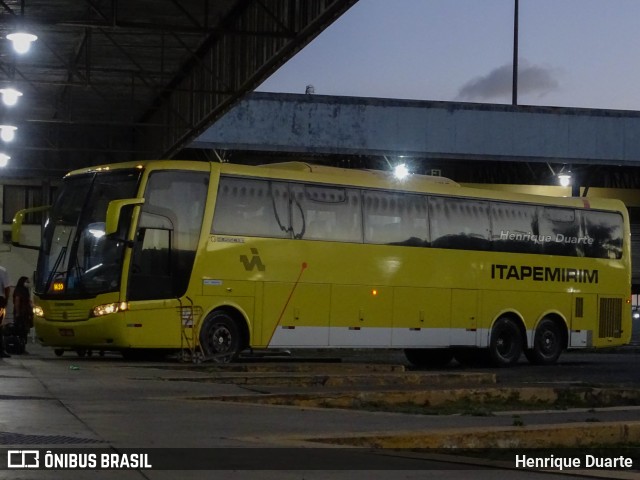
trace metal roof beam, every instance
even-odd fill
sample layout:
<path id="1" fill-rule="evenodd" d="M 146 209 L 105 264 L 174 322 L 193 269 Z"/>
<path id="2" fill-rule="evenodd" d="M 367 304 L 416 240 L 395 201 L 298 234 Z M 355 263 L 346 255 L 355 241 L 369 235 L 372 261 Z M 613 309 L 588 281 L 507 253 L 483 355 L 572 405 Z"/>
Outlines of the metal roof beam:
<path id="1" fill-rule="evenodd" d="M 242 94 L 249 91 L 354 4 L 357 0 L 308 0 L 304 2 L 294 2 L 287 0 L 272 0 L 266 16 L 263 2 L 256 0 L 241 0 L 197 52 L 197 60 L 191 59 L 182 70 L 153 103 L 154 107 L 141 117 L 141 121 L 167 125 L 163 131 L 154 130 L 138 136 L 138 143 L 161 158 L 170 157 L 181 149 L 239 99 Z M 273 31 L 272 36 L 242 35 L 238 32 L 245 31 Z M 208 90 L 208 95 L 194 92 Z M 287 39 L 281 37 L 284 27 Z M 179 116 L 175 112 L 185 112 Z"/>
<path id="2" fill-rule="evenodd" d="M 186 143 L 196 130 L 203 129 L 230 106 L 282 64 L 358 0 L 83 0 L 32 1 L 28 0 L 0 0 L 0 38 L 23 22 L 35 31 L 39 38 L 35 48 L 26 56 L 16 56 L 7 42 L 0 42 L 0 86 L 8 83 L 24 92 L 18 108 L 7 111 L 7 116 L 19 129 L 19 134 L 9 147 L 13 165 L 45 167 L 59 164 L 67 167 L 162 156 Z"/>

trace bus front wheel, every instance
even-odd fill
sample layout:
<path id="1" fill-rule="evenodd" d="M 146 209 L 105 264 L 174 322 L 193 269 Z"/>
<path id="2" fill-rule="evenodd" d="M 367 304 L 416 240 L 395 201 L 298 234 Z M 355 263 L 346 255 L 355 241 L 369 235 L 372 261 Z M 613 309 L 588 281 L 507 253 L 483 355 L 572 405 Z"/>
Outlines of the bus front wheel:
<path id="1" fill-rule="evenodd" d="M 520 329 L 516 323 L 508 318 L 502 317 L 497 320 L 492 330 L 489 348 L 489 353 L 493 364 L 499 367 L 508 367 L 518 362 L 523 350 L 523 339 Z"/>
<path id="2" fill-rule="evenodd" d="M 241 345 L 240 331 L 236 322 L 228 313 L 221 311 L 213 313 L 206 318 L 201 329 L 199 338 L 202 349 L 206 359 L 211 359 L 220 363 L 229 363 L 239 356 Z"/>
<path id="3" fill-rule="evenodd" d="M 544 318 L 540 323 L 534 334 L 534 343 L 533 348 L 525 351 L 525 355 L 530 363 L 538 365 L 549 365 L 554 363 L 558 360 L 563 348 L 563 338 L 561 330 L 557 323 L 549 318 Z"/>

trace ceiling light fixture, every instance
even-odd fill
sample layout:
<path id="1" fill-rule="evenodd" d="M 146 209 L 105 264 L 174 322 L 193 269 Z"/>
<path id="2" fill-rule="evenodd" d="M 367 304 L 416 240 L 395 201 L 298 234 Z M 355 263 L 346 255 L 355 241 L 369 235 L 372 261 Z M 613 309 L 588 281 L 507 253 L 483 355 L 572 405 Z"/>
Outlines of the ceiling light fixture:
<path id="1" fill-rule="evenodd" d="M 1 139 L 6 142 L 11 142 L 15 137 L 15 133 L 17 129 L 17 127 L 10 125 L 0 125 L 0 139 Z"/>
<path id="2" fill-rule="evenodd" d="M 407 166 L 403 163 L 404 164 L 398 164 L 394 169 L 394 175 L 398 180 L 402 180 L 406 178 L 409 174 L 410 173 Z"/>
<path id="3" fill-rule="evenodd" d="M 3 153 L 0 153 L 0 167 L 6 167 L 8 164 L 8 162 L 11 157 Z"/>
<path id="4" fill-rule="evenodd" d="M 11 87 L 7 88 L 0 89 L 0 93 L 2 96 L 2 100 L 4 104 L 8 106 L 14 106 L 17 102 L 19 97 L 23 95 L 23 93 Z"/>
<path id="5" fill-rule="evenodd" d="M 9 34 L 6 38 L 12 42 L 14 50 L 18 53 L 23 54 L 29 51 L 32 43 L 38 38 L 36 35 L 24 32 L 17 32 Z"/>
<path id="6" fill-rule="evenodd" d="M 562 172 L 557 175 L 559 182 L 561 186 L 566 187 L 570 185 L 571 183 L 572 176 L 570 171 L 566 172 Z"/>

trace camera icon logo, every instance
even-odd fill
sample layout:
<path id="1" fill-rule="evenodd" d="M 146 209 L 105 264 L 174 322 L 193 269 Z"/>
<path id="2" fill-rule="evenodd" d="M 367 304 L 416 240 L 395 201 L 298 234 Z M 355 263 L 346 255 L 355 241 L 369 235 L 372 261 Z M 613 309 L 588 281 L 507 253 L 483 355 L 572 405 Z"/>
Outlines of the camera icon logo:
<path id="1" fill-rule="evenodd" d="M 37 450 L 8 450 L 8 462 L 7 467 L 10 468 L 22 469 L 31 468 L 39 468 L 39 458 L 40 452 Z"/>

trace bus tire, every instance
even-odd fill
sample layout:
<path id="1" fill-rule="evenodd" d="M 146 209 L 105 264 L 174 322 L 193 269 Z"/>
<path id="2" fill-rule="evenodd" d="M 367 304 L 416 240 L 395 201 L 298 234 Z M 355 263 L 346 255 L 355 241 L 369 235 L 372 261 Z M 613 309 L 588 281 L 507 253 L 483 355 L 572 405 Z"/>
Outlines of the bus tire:
<path id="1" fill-rule="evenodd" d="M 206 318 L 200 331 L 199 340 L 204 353 L 205 359 L 210 358 L 219 363 L 228 363 L 236 359 L 240 353 L 242 344 L 240 330 L 236 321 L 226 311 L 215 311 Z"/>
<path id="2" fill-rule="evenodd" d="M 453 351 L 448 348 L 436 348 L 432 349 L 422 348 L 411 348 L 404 350 L 405 356 L 412 365 L 419 368 L 428 367 L 443 367 L 449 364 L 453 358 Z"/>
<path id="3" fill-rule="evenodd" d="M 54 349 L 53 351 L 56 356 L 61 357 L 64 353 L 64 349 Z"/>
<path id="4" fill-rule="evenodd" d="M 489 347 L 489 353 L 492 363 L 498 367 L 506 367 L 511 366 L 518 362 L 523 350 L 523 338 L 519 326 L 513 321 L 505 317 L 501 317 L 495 323 L 491 333 L 491 337 Z"/>
<path id="5" fill-rule="evenodd" d="M 550 318 L 543 318 L 536 330 L 534 334 L 534 343 L 532 349 L 525 350 L 525 355 L 530 363 L 538 365 L 548 365 L 556 363 L 564 347 L 564 341 L 561 329 L 557 323 Z"/>

